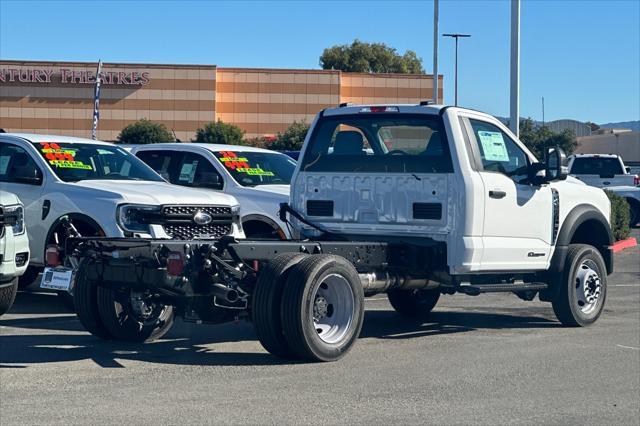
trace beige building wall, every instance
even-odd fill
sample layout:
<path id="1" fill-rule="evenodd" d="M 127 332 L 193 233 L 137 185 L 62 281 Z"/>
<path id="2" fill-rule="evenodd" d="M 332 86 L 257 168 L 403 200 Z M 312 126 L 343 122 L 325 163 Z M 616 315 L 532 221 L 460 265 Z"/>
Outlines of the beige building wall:
<path id="1" fill-rule="evenodd" d="M 623 161 L 627 164 L 640 164 L 640 132 L 636 131 L 630 132 L 611 133 L 587 136 L 577 138 L 578 146 L 575 152 L 586 154 L 616 154 L 622 157 Z"/>
<path id="2" fill-rule="evenodd" d="M 308 70 L 221 68 L 211 65 L 113 64 L 104 63 L 103 72 L 147 74 L 149 84 L 102 84 L 98 139 L 114 141 L 125 126 L 143 118 L 162 123 L 182 141 L 189 141 L 195 138 L 196 130 L 204 124 L 218 119 L 237 125 L 244 130 L 247 138 L 260 137 L 282 132 L 295 121 L 311 122 L 320 110 L 345 102 L 358 103 L 412 103 L 432 99 L 433 76 L 425 75 L 344 73 L 331 70 Z M 0 127 L 7 131 L 57 134 L 90 138 L 93 112 L 94 84 L 89 82 L 62 82 L 59 70 L 96 73 L 96 63 L 79 62 L 0 61 L 0 71 L 9 69 L 32 70 L 36 69 L 56 71 L 50 82 L 9 81 L 7 74 L 0 74 L 5 79 L 0 78 Z M 440 101 L 442 101 L 443 79 L 440 75 Z"/>
<path id="3" fill-rule="evenodd" d="M 284 131 L 293 121 L 305 121 L 310 124 L 316 113 L 325 108 L 338 105 L 340 101 L 340 72 L 334 71 L 218 68 L 217 73 L 216 98 L 216 117 L 223 121 L 236 124 L 245 131 L 248 138 L 274 134 Z"/>
<path id="4" fill-rule="evenodd" d="M 195 66 L 136 64 L 104 64 L 102 71 L 148 73 L 150 82 L 146 85 L 103 85 L 100 100 L 100 115 L 98 138 L 104 140 L 115 140 L 123 127 L 140 119 L 144 118 L 165 124 L 168 129 L 174 131 L 180 140 L 194 139 L 196 129 L 204 123 L 215 120 L 215 101 L 216 73 L 215 66 Z M 81 137 L 91 137 L 94 90 L 94 84 L 63 83 L 55 73 L 50 83 L 0 82 L 0 128 L 11 131 L 59 134 Z M 97 64 L 90 63 L 12 61 L 0 61 L 0 68 L 43 69 L 96 72 Z"/>
<path id="5" fill-rule="evenodd" d="M 341 102 L 349 102 L 359 104 L 377 104 L 418 103 L 423 100 L 433 100 L 433 75 L 381 74 L 341 73 Z M 440 74 L 439 81 L 439 103 L 443 98 L 443 78 Z"/>

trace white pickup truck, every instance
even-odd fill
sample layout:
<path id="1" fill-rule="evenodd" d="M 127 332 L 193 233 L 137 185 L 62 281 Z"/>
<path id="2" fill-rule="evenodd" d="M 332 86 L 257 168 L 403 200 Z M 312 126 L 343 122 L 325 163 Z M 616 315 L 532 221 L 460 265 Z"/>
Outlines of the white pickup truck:
<path id="1" fill-rule="evenodd" d="M 206 193 L 169 184 L 139 159 L 115 145 L 100 141 L 62 136 L 1 133 L 0 138 L 0 180 L 2 188 L 18 194 L 23 203 L 32 256 L 28 270 L 20 279 L 21 289 L 31 284 L 44 267 L 47 249 L 55 256 L 64 256 L 64 243 L 68 235 L 119 237 L 167 238 L 218 238 L 228 235 L 243 237 L 237 201 L 231 196 L 219 193 Z"/>
<path id="2" fill-rule="evenodd" d="M 278 216 L 279 204 L 289 202 L 289 186 L 297 163 L 286 155 L 274 151 L 246 146 L 193 143 L 166 143 L 160 144 L 139 145 L 131 148 L 131 152 L 173 184 L 209 191 L 218 191 L 234 196 L 241 206 L 241 218 L 246 238 L 287 239 L 292 237 L 289 228 Z"/>
<path id="3" fill-rule="evenodd" d="M 630 173 L 630 168 L 626 166 L 620 156 L 612 154 L 573 154 L 568 160 L 569 174 L 589 185 L 604 188 L 616 186 L 636 186 L 640 185 L 640 178 L 636 175 Z"/>
<path id="4" fill-rule="evenodd" d="M 640 222 L 640 176 L 631 173 L 631 169 L 625 165 L 621 157 L 613 154 L 576 154 L 569 157 L 568 164 L 570 175 L 584 182 L 589 185 L 609 190 L 626 199 L 630 207 L 630 225 L 633 226 Z"/>
<path id="5" fill-rule="evenodd" d="M 18 277 L 25 273 L 29 260 L 29 247 L 24 218 L 24 208 L 21 202 L 15 194 L 0 190 L 0 315 L 4 314 L 11 308 L 16 296 L 18 285 Z M 0 172 L 5 167 L 0 160 Z M 0 178 L 0 185 L 4 182 Z"/>
<path id="6" fill-rule="evenodd" d="M 419 105 L 377 105 L 343 106 L 321 111 L 308 132 L 292 182 L 290 205 L 282 205 L 281 217 L 290 221 L 303 238 L 296 241 L 237 240 L 228 237 L 215 241 L 175 241 L 98 238 L 70 240 L 68 266 L 73 273 L 66 281 L 74 296 L 80 319 L 87 329 L 101 338 L 147 341 L 163 335 L 171 324 L 160 313 L 171 311 L 191 321 L 217 323 L 244 317 L 252 320 L 260 341 L 269 352 L 282 357 L 319 361 L 339 360 L 355 343 L 364 319 L 364 297 L 386 292 L 393 307 L 408 318 L 426 315 L 435 306 L 441 294 L 511 292 L 528 301 L 537 296 L 551 303 L 557 318 L 566 326 L 585 326 L 595 322 L 603 311 L 607 290 L 607 276 L 613 269 L 610 204 L 604 192 L 567 176 L 566 159 L 560 148 L 549 149 L 542 163 L 496 118 L 473 110 L 424 103 Z M 127 322 L 120 321 L 124 310 Z"/>

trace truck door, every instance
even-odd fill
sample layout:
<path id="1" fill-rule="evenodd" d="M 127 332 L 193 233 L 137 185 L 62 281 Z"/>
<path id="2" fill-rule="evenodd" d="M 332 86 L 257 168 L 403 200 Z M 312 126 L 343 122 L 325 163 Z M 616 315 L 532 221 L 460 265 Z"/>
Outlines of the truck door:
<path id="1" fill-rule="evenodd" d="M 24 206 L 25 212 L 25 222 L 28 227 L 28 233 L 32 260 L 39 259 L 39 248 L 35 247 L 36 236 L 46 232 L 43 222 L 43 206 L 41 198 L 43 194 L 43 172 L 28 152 L 20 146 L 3 142 L 0 146 L 0 187 L 4 190 L 11 192 L 17 195 Z"/>
<path id="2" fill-rule="evenodd" d="M 484 249 L 481 262 L 483 270 L 516 270 L 545 269 L 548 265 L 553 232 L 553 194 L 549 185 L 531 185 L 528 181 L 528 167 L 531 161 L 527 152 L 505 132 L 496 125 L 487 121 L 472 118 L 468 118 L 467 122 L 473 144 L 481 164 L 479 171 L 484 186 L 485 210 L 483 230 L 483 241 Z"/>

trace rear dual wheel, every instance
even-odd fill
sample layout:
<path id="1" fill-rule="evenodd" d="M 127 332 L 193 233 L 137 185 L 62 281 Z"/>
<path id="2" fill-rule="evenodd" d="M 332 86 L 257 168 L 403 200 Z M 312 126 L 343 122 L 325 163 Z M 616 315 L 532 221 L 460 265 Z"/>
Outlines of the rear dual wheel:
<path id="1" fill-rule="evenodd" d="M 334 361 L 339 359 L 351 349 L 360 333 L 364 316 L 364 295 L 357 272 L 347 260 L 341 257 L 332 255 L 310 255 L 302 257 L 290 257 L 288 261 L 293 265 L 279 267 L 287 273 L 273 274 L 264 278 L 266 285 L 262 282 L 256 283 L 273 289 L 271 303 L 267 303 L 268 298 L 258 296 L 254 302 L 254 307 L 259 306 L 268 315 L 254 315 L 254 320 L 259 337 L 264 347 L 274 355 L 289 358 L 293 357 L 313 361 Z M 265 329 L 270 329 L 270 336 L 277 336 L 278 345 L 275 351 L 272 342 L 265 344 L 264 333 Z M 287 264 L 284 257 L 274 259 L 271 266 L 275 272 L 279 265 Z M 269 291 L 256 289 L 256 294 Z M 270 324 L 258 324 L 259 320 Z M 277 296 L 281 290 L 281 299 Z"/>

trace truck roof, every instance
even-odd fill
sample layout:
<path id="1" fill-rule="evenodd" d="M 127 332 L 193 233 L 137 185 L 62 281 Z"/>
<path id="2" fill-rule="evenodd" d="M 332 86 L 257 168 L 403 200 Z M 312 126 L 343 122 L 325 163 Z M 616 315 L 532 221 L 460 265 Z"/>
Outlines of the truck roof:
<path id="1" fill-rule="evenodd" d="M 33 134 L 27 133 L 0 133 L 0 138 L 14 138 L 12 139 L 20 138 L 34 143 L 43 142 L 70 143 L 90 143 L 104 145 L 113 145 L 112 143 L 84 138 L 80 138 L 68 136 L 56 135 Z"/>
<path id="2" fill-rule="evenodd" d="M 324 109 L 323 115 L 326 116 L 352 114 L 357 114 L 363 112 L 363 109 L 379 107 L 390 107 L 394 109 L 388 112 L 437 115 L 446 105 L 430 104 L 423 105 L 417 104 L 342 104 L 343 106 Z"/>
<path id="3" fill-rule="evenodd" d="M 255 152 L 276 153 L 277 151 L 250 146 L 238 145 L 217 144 L 203 143 L 175 142 L 173 143 L 163 143 L 131 146 L 139 149 L 152 149 L 157 148 L 161 149 L 174 148 L 178 148 L 182 147 L 186 148 L 191 147 L 197 147 L 211 151 L 225 151 L 248 152 Z"/>
<path id="4" fill-rule="evenodd" d="M 582 154 L 578 153 L 580 154 L 573 154 L 573 157 L 578 158 L 619 158 L 619 156 L 615 154 Z"/>

